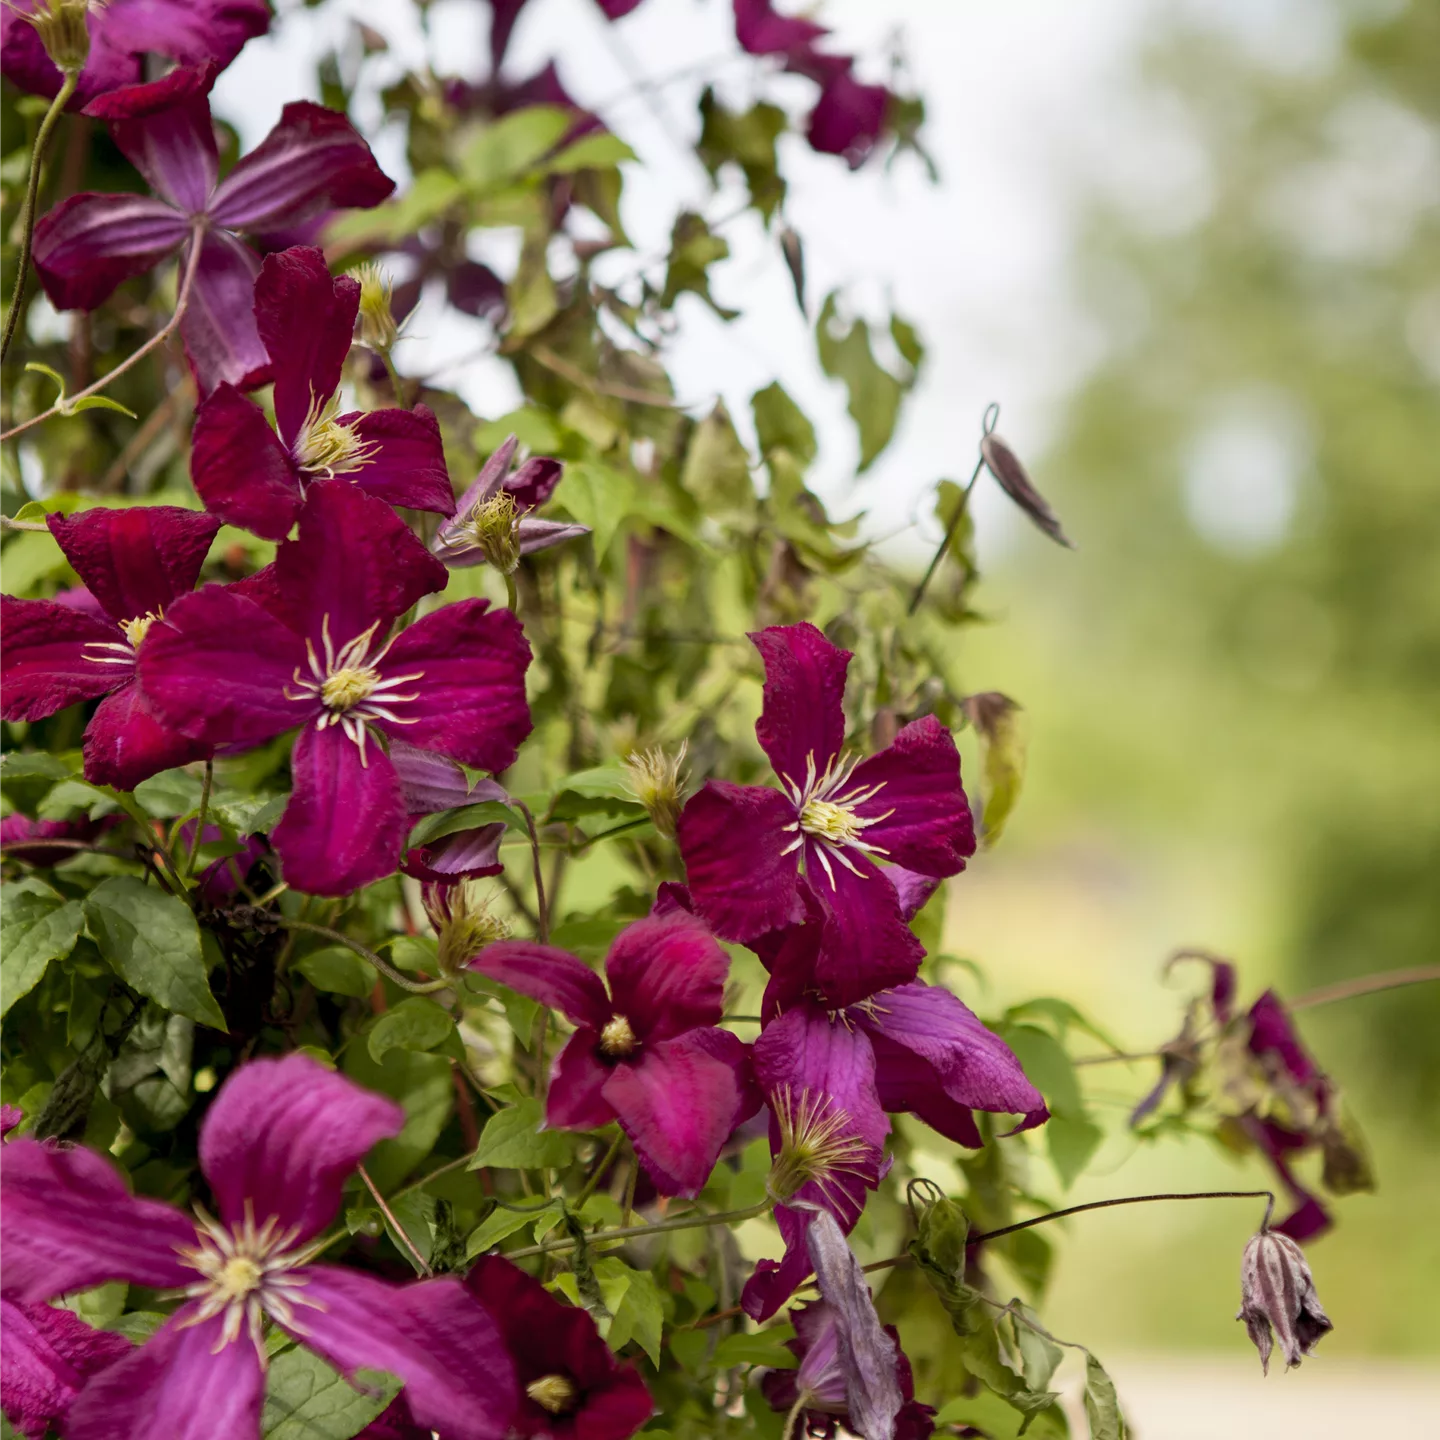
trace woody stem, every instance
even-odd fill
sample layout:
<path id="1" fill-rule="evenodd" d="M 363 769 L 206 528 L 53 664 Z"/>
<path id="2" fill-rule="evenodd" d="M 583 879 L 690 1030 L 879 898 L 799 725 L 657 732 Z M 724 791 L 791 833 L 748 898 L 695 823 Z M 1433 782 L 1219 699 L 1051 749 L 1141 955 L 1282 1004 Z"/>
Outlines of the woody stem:
<path id="1" fill-rule="evenodd" d="M 595 1232 L 584 1237 L 587 1246 L 664 1232 L 736 1223 L 753 1218 L 768 1211 L 771 1203 L 767 1200 L 749 1208 L 712 1214 L 691 1214 L 647 1225 L 623 1227 Z M 578 1241 L 571 1239 L 562 1239 L 551 1245 L 535 1245 L 508 1252 L 506 1258 L 513 1260 L 541 1254 L 547 1254 L 574 1248 Z"/>
<path id="2" fill-rule="evenodd" d="M 357 1170 L 373 1199 L 388 1223 L 393 1236 L 398 1239 L 414 1260 L 422 1276 L 431 1278 L 434 1272 L 414 1244 L 389 1207 L 363 1165 L 358 1165 Z"/>
<path id="3" fill-rule="evenodd" d="M 1440 963 L 1378 973 L 1340 982 L 1305 993 L 1288 1002 L 1288 1007 L 1292 1012 L 1385 990 L 1417 984 L 1440 981 Z"/>
<path id="4" fill-rule="evenodd" d="M 948 550 L 954 535 L 967 513 L 969 498 L 978 480 L 984 464 L 982 455 L 976 462 L 973 472 L 962 493 L 953 516 L 937 549 L 911 598 L 907 610 L 907 616 L 914 616 L 932 579 Z"/>
<path id="5" fill-rule="evenodd" d="M 311 922 L 280 917 L 275 921 L 282 928 L 316 934 L 349 948 L 397 986 L 412 993 L 427 994 L 454 987 L 454 981 L 444 979 L 422 982 L 413 981 L 390 965 L 373 951 L 341 932 Z"/>

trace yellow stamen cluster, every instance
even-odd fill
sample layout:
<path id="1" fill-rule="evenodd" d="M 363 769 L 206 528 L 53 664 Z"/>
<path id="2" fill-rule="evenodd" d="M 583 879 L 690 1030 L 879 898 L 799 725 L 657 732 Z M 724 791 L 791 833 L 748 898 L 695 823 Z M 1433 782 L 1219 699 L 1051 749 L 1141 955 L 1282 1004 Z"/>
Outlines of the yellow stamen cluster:
<path id="1" fill-rule="evenodd" d="M 510 923 L 503 917 L 490 912 L 494 894 L 481 892 L 479 888 L 466 881 L 448 888 L 445 910 L 430 909 L 428 913 L 436 931 L 438 944 L 438 963 L 441 974 L 448 977 L 456 974 L 476 955 L 491 943 L 507 938 L 511 932 Z"/>
<path id="2" fill-rule="evenodd" d="M 47 54 L 57 67 L 66 74 L 77 74 L 83 67 L 90 52 L 90 38 L 87 21 L 87 13 L 91 7 L 87 0 L 39 0 L 33 12 L 18 11 L 19 15 L 35 29 Z"/>
<path id="3" fill-rule="evenodd" d="M 392 310 L 393 285 L 388 275 L 373 263 L 365 263 L 353 271 L 353 277 L 360 285 L 358 316 L 361 342 L 378 351 L 388 351 L 397 337 L 398 329 Z"/>
<path id="4" fill-rule="evenodd" d="M 513 494 L 502 489 L 488 499 L 477 503 L 465 518 L 455 538 L 462 544 L 472 544 L 481 551 L 487 562 L 504 574 L 511 574 L 518 566 L 521 554 L 518 533 L 519 512 Z"/>
<path id="5" fill-rule="evenodd" d="M 337 398 L 324 405 L 317 397 L 313 399 L 293 447 L 292 455 L 299 468 L 307 474 L 330 478 L 359 470 L 370 460 L 375 448 L 373 444 L 365 443 L 352 427 L 338 423 L 334 418 L 338 408 Z"/>
<path id="6" fill-rule="evenodd" d="M 379 675 L 373 668 L 361 666 L 342 668 L 327 676 L 321 684 L 321 700 L 331 710 L 342 713 L 352 709 L 371 694 L 379 682 Z"/>
<path id="7" fill-rule="evenodd" d="M 120 622 L 120 626 L 133 650 L 138 649 L 153 623 L 162 617 L 162 611 L 157 610 L 138 617 Z"/>
<path id="8" fill-rule="evenodd" d="M 532 1401 L 551 1414 L 560 1415 L 570 1411 L 578 1397 L 575 1385 L 569 1378 L 559 1374 L 549 1374 L 530 1382 L 526 1387 L 526 1394 Z"/>
<path id="9" fill-rule="evenodd" d="M 631 1055 L 638 1047 L 639 1041 L 628 1018 L 616 1013 L 601 1031 L 600 1048 L 605 1055 L 619 1059 Z"/>
<path id="10" fill-rule="evenodd" d="M 796 833 L 794 839 L 784 848 L 784 855 L 801 848 L 807 865 L 811 856 L 819 862 L 833 890 L 835 883 L 833 861 L 860 877 L 865 876 L 848 853 L 853 850 L 880 857 L 888 856 L 888 850 L 864 839 L 863 831 L 889 818 L 894 809 L 862 818 L 856 808 L 873 799 L 883 788 L 883 781 L 868 786 L 851 784 L 858 761 L 839 756 L 832 760 L 823 773 L 818 772 L 813 751 L 807 757 L 807 773 L 803 784 L 782 775 L 781 783 L 797 811 L 795 820 L 783 828 Z M 806 848 L 807 838 L 816 843 Z"/>
<path id="11" fill-rule="evenodd" d="M 626 760 L 627 784 L 637 800 L 644 806 L 658 833 L 667 839 L 674 839 L 683 799 L 683 792 L 687 777 L 684 765 L 687 743 L 683 742 L 673 756 L 660 748 L 632 753 Z"/>
<path id="12" fill-rule="evenodd" d="M 781 1142 L 767 1181 L 767 1191 L 778 1203 L 793 1197 L 802 1188 L 813 1181 L 827 1199 L 831 1199 L 841 1176 L 862 1174 L 861 1164 L 870 1158 L 872 1147 L 851 1129 L 851 1117 L 828 1096 L 814 1094 L 806 1087 L 797 1095 L 788 1087 L 782 1087 L 772 1096 L 771 1103 Z"/>

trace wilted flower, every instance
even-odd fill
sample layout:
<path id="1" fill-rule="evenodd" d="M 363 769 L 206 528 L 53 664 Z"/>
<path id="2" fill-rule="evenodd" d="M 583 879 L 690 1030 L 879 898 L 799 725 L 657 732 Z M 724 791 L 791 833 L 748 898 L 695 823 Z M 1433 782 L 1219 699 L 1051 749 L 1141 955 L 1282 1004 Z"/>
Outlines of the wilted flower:
<path id="1" fill-rule="evenodd" d="M 273 540 L 282 540 L 292 529 L 313 481 L 341 477 L 390 504 L 450 515 L 455 507 L 438 422 L 428 406 L 338 414 L 338 390 L 361 299 L 361 286 L 352 276 L 331 277 L 320 249 L 300 245 L 266 257 L 254 287 L 254 318 L 270 362 L 278 437 L 260 408 L 228 383 L 221 383 L 197 410 L 191 459 L 192 480 L 207 509 L 227 522 Z"/>
<path id="2" fill-rule="evenodd" d="M 1266 1226 L 1247 1243 L 1242 1258 L 1242 1306 L 1236 1318 L 1245 1320 L 1249 1337 L 1257 1348 L 1266 1374 L 1272 1347 L 1272 1327 L 1288 1368 L 1300 1365 L 1302 1359 L 1333 1326 L 1320 1305 L 1311 1272 L 1300 1245 L 1286 1235 L 1270 1229 Z"/>
<path id="3" fill-rule="evenodd" d="M 642 752 L 637 751 L 626 758 L 627 783 L 638 801 L 646 810 L 657 832 L 667 839 L 674 839 L 682 802 L 682 794 L 687 777 L 684 762 L 688 742 L 683 742 L 673 755 L 658 747 Z"/>

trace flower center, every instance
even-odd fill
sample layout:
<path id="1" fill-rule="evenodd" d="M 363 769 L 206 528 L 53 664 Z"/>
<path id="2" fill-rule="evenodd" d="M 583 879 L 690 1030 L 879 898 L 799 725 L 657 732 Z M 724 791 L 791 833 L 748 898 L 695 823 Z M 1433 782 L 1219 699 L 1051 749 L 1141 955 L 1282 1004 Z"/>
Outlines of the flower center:
<path id="1" fill-rule="evenodd" d="M 120 626 L 133 650 L 138 648 L 154 622 L 162 617 L 163 611 L 158 609 L 142 616 L 120 622 Z"/>
<path id="2" fill-rule="evenodd" d="M 600 1048 L 605 1055 L 618 1059 L 631 1055 L 640 1044 L 628 1018 L 616 1013 L 601 1031 Z"/>
<path id="3" fill-rule="evenodd" d="M 291 453 L 298 467 L 308 474 L 324 475 L 331 478 L 358 470 L 371 460 L 375 447 L 363 441 L 353 428 L 339 423 L 333 418 L 339 402 L 333 397 L 327 406 L 317 397 L 312 400 Z"/>
<path id="4" fill-rule="evenodd" d="M 321 684 L 321 700 L 332 711 L 344 712 L 353 708 L 372 693 L 379 682 L 379 675 L 372 667 L 343 667 L 328 675 Z"/>
<path id="5" fill-rule="evenodd" d="M 473 545 L 481 551 L 488 563 L 505 574 L 512 573 L 518 566 L 520 555 L 518 534 L 519 512 L 513 495 L 502 489 L 490 498 L 479 503 L 472 508 L 452 542 Z"/>
<path id="6" fill-rule="evenodd" d="M 568 1377 L 558 1374 L 548 1374 L 526 1385 L 526 1394 L 532 1401 L 551 1414 L 559 1415 L 567 1412 L 573 1407 L 577 1397 L 576 1387 Z"/>
<path id="7" fill-rule="evenodd" d="M 863 839 L 863 831 L 893 815 L 893 809 L 871 816 L 860 816 L 856 808 L 872 799 L 883 787 L 883 781 L 869 786 L 853 786 L 850 780 L 859 761 L 836 757 L 823 773 L 817 773 L 813 751 L 807 757 L 807 773 L 804 785 L 781 775 L 781 785 L 796 808 L 797 818 L 784 828 L 796 835 L 781 853 L 787 854 L 806 846 L 802 853 L 817 859 L 834 889 L 833 859 L 858 876 L 864 875 L 847 853 L 851 849 L 878 856 L 888 856 L 888 850 Z M 807 838 L 814 843 L 806 848 Z"/>
<path id="8" fill-rule="evenodd" d="M 864 822 L 845 806 L 818 798 L 809 800 L 802 809 L 799 820 L 800 828 L 807 833 L 828 841 L 848 844 L 853 843 L 860 833 Z"/>
<path id="9" fill-rule="evenodd" d="M 789 1086 L 780 1087 L 771 1098 L 771 1109 L 776 1121 L 780 1141 L 767 1182 L 767 1190 L 777 1202 L 792 1198 L 805 1184 L 816 1183 L 827 1200 L 834 1204 L 834 1192 L 842 1176 L 862 1176 L 861 1164 L 872 1157 L 872 1147 L 852 1129 L 851 1117 L 827 1096 L 814 1094 L 806 1087 L 796 1095 Z"/>

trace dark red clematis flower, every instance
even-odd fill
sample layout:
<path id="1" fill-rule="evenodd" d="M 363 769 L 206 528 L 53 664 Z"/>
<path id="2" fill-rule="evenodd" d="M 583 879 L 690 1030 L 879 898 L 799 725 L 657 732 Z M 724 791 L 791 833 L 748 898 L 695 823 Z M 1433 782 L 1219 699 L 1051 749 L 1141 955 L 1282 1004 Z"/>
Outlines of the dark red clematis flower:
<path id="1" fill-rule="evenodd" d="M 452 515 L 455 508 L 438 422 L 428 406 L 337 414 L 336 394 L 353 335 L 360 299 L 360 284 L 351 276 L 332 278 L 319 248 L 295 247 L 266 257 L 254 288 L 254 312 L 259 334 L 270 359 L 278 437 L 260 408 L 229 383 L 221 383 L 197 410 L 191 461 L 192 482 L 207 508 L 226 522 L 273 540 L 284 539 L 299 516 L 310 482 L 341 477 L 390 504 Z"/>
<path id="2" fill-rule="evenodd" d="M 223 71 L 250 38 L 266 33 L 271 19 L 265 0 L 110 0 L 104 4 L 91 4 L 87 17 L 90 49 L 68 109 L 78 109 L 100 94 L 143 81 L 147 54 L 161 55 L 184 66 L 212 62 Z M 23 90 L 53 98 L 61 87 L 61 73 L 47 53 L 34 26 L 24 18 L 46 0 L 21 0 L 0 8 L 0 68 L 6 78 Z"/>
<path id="3" fill-rule="evenodd" d="M 260 259 L 234 232 L 266 234 L 298 225 L 331 207 L 373 207 L 392 193 L 395 183 L 380 170 L 368 146 L 342 114 L 309 102 L 288 103 L 269 135 L 219 182 L 217 149 L 208 98 L 217 67 L 207 64 L 179 67 L 160 80 L 113 91 L 90 102 L 85 113 L 107 121 L 114 141 L 150 184 L 156 195 L 83 193 L 68 198 L 41 218 L 35 229 L 34 260 L 45 291 L 57 309 L 95 309 L 125 280 L 148 270 L 183 246 L 202 245 L 193 290 L 179 329 L 202 396 L 224 381 L 247 389 L 270 379 L 270 361 L 256 326 L 252 303 Z"/>
<path id="4" fill-rule="evenodd" d="M 686 804 L 676 833 L 695 907 L 722 938 L 745 942 L 805 919 L 808 896 L 824 915 L 815 975 L 832 1004 L 842 1007 L 886 987 L 914 979 L 923 950 L 901 915 L 895 887 L 884 880 L 877 858 L 935 878 L 958 874 L 976 846 L 955 743 L 939 720 L 929 715 L 904 727 L 888 749 L 857 764 L 841 756 L 845 726 L 842 699 L 850 652 L 835 647 L 810 623 L 766 629 L 750 636 L 765 661 L 764 707 L 755 731 L 779 778 L 781 789 L 711 780 Z"/>
<path id="5" fill-rule="evenodd" d="M 547 1123 L 560 1128 L 591 1130 L 618 1120 L 661 1194 L 694 1196 L 702 1189 L 730 1132 L 760 1107 L 749 1078 L 747 1047 L 734 1034 L 718 1028 L 729 958 L 697 917 L 681 912 L 644 918 L 620 932 L 604 962 L 610 989 L 582 960 L 564 951 L 526 941 L 506 940 L 487 946 L 468 967 L 562 1012 L 578 1027 L 554 1062 L 547 1104 Z"/>
<path id="6" fill-rule="evenodd" d="M 515 1440 L 628 1440 L 652 1415 L 655 1409 L 643 1380 L 632 1366 L 619 1362 L 599 1334 L 588 1312 L 557 1300 L 539 1282 L 500 1255 L 484 1255 L 466 1276 L 465 1286 L 491 1316 L 514 1365 L 521 1398 L 511 1425 Z"/>
<path id="7" fill-rule="evenodd" d="M 86 605 L 0 596 L 4 641 L 0 672 L 4 692 L 3 713 L 6 720 L 38 720 L 80 701 L 104 697 L 84 733 L 84 767 L 87 780 L 128 790 L 157 772 L 210 755 L 210 746 L 178 731 L 154 710 L 137 681 L 137 657 L 152 626 L 173 602 L 191 591 L 220 523 L 214 517 L 173 507 L 99 508 L 71 517 L 50 515 L 46 524 L 104 614 L 99 617 Z"/>
<path id="8" fill-rule="evenodd" d="M 479 599 L 443 606 L 389 639 L 390 625 L 423 595 L 444 587 L 446 572 L 387 505 L 341 480 L 313 484 L 294 539 L 281 544 L 273 566 L 233 586 L 208 586 L 176 604 L 148 638 L 142 660 L 142 685 L 169 724 L 205 743 L 249 747 L 301 726 L 291 759 L 293 791 L 283 819 L 271 834 L 286 879 L 296 890 L 339 896 L 393 873 L 402 857 L 409 824 L 400 778 L 375 733 L 392 734 L 481 769 L 508 768 L 531 726 L 523 681 L 531 653 L 516 616 Z"/>

